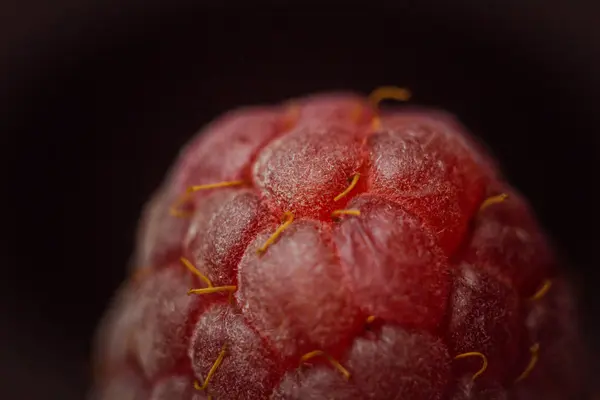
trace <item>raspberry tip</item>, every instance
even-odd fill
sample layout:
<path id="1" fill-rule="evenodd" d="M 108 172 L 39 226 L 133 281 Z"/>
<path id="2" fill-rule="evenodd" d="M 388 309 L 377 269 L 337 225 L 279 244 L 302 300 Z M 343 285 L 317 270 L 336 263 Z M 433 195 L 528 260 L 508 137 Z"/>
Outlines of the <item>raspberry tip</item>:
<path id="1" fill-rule="evenodd" d="M 187 294 L 189 295 L 194 294 L 209 294 L 223 292 L 233 292 L 237 290 L 237 286 L 233 285 L 229 285 L 227 286 L 222 286 L 205 288 L 197 289 L 192 289 L 188 290 Z"/>
<path id="2" fill-rule="evenodd" d="M 235 181 L 226 181 L 208 184 L 199 185 L 195 185 L 190 187 L 186 190 L 187 193 L 191 193 L 203 190 L 207 190 L 217 188 L 237 186 L 243 185 L 246 182 L 242 180 L 237 180 Z"/>
<path id="3" fill-rule="evenodd" d="M 283 124 L 282 128 L 284 132 L 292 129 L 296 125 L 298 120 L 300 116 L 300 106 L 296 104 L 290 104 L 287 108 L 284 114 L 283 119 Z"/>
<path id="4" fill-rule="evenodd" d="M 355 173 L 357 174 L 354 174 L 350 181 L 350 183 L 348 187 L 334 198 L 334 201 L 338 201 L 349 194 L 352 190 L 357 184 L 360 177 L 360 173 Z"/>
<path id="5" fill-rule="evenodd" d="M 501 193 L 501 194 L 493 196 L 490 197 L 484 200 L 479 209 L 479 212 L 481 212 L 488 207 L 494 204 L 497 204 L 502 202 L 506 200 L 509 196 L 505 193 Z"/>
<path id="6" fill-rule="evenodd" d="M 384 100 L 388 100 L 407 101 L 411 98 L 412 94 L 410 90 L 403 88 L 395 86 L 384 86 L 377 88 L 369 95 L 368 100 L 372 104 L 374 108 L 378 108 L 379 104 Z"/>
<path id="7" fill-rule="evenodd" d="M 351 114 L 351 119 L 354 123 L 358 123 L 361 119 L 364 113 L 364 108 L 362 104 L 356 104 L 353 108 Z"/>
<path id="8" fill-rule="evenodd" d="M 479 352 L 467 352 L 458 355 L 454 357 L 455 361 L 457 359 L 461 359 L 469 357 L 475 357 L 473 356 L 480 357 L 482 360 L 482 367 L 474 374 L 473 375 L 471 379 L 473 381 L 482 374 L 486 371 L 488 365 L 488 361 L 486 356 L 483 353 Z"/>
<path id="9" fill-rule="evenodd" d="M 192 216 L 192 213 L 181 210 L 180 206 L 181 207 L 187 202 L 188 202 L 191 197 L 189 192 L 186 192 L 180 196 L 173 204 L 170 208 L 169 211 L 172 216 L 179 218 L 187 218 Z"/>
<path id="10" fill-rule="evenodd" d="M 409 101 L 412 96 L 410 89 L 393 86 L 382 86 L 372 91 L 368 98 L 368 100 L 374 109 L 378 109 L 381 102 L 384 100 Z M 377 115 L 373 117 L 371 124 L 371 130 L 374 132 L 381 129 L 381 118 Z"/>
<path id="11" fill-rule="evenodd" d="M 203 391 L 202 387 L 197 380 L 195 380 L 193 386 L 195 390 L 199 391 Z M 212 395 L 210 394 L 207 395 L 207 400 L 213 400 Z"/>
<path id="12" fill-rule="evenodd" d="M 301 358 L 301 363 L 304 363 L 310 359 L 321 356 L 327 358 L 330 363 L 343 375 L 346 380 L 349 380 L 351 376 L 350 372 L 344 367 L 335 359 L 323 351 L 321 350 L 315 350 L 305 354 Z"/>
<path id="13" fill-rule="evenodd" d="M 209 288 L 213 287 L 213 285 L 209 278 L 203 274 L 187 259 L 181 256 L 180 260 L 184 266 L 188 268 L 193 274 L 197 276 L 203 281 L 204 281 Z"/>
<path id="14" fill-rule="evenodd" d="M 332 212 L 331 216 L 333 217 L 337 217 L 341 215 L 345 215 L 360 216 L 361 214 L 360 210 L 352 209 L 339 209 L 341 210 L 336 210 Z"/>
<path id="15" fill-rule="evenodd" d="M 371 122 L 371 130 L 374 132 L 379 131 L 381 128 L 381 121 L 380 117 L 377 116 L 373 118 Z"/>
<path id="16" fill-rule="evenodd" d="M 134 283 L 142 281 L 145 277 L 149 275 L 154 270 L 150 267 L 139 267 L 132 273 L 130 277 L 130 281 Z"/>
<path id="17" fill-rule="evenodd" d="M 548 279 L 546 279 L 536 293 L 527 300 L 532 301 L 537 301 L 544 297 L 550 289 L 552 285 L 552 281 Z"/>
<path id="18" fill-rule="evenodd" d="M 515 383 L 517 383 L 523 380 L 528 377 L 531 372 L 534 368 L 537 363 L 539 356 L 539 343 L 535 343 L 530 347 L 531 357 L 529 362 L 525 369 L 519 376 L 515 381 Z"/>
<path id="19" fill-rule="evenodd" d="M 226 354 L 227 347 L 225 343 L 222 347 L 220 352 L 217 358 L 213 364 L 207 375 L 206 379 L 204 379 L 204 383 L 200 386 L 197 380 L 194 383 L 194 387 L 196 390 L 203 391 L 207 389 L 210 381 L 216 372 L 216 371 L 222 362 Z"/>
<path id="20" fill-rule="evenodd" d="M 195 288 L 188 290 L 187 295 L 196 294 L 208 294 L 222 292 L 229 292 L 229 302 L 233 304 L 233 293 L 237 290 L 237 286 L 232 285 L 224 286 L 214 287 L 210 279 L 200 272 L 190 261 L 183 257 L 181 257 L 180 260 L 193 274 L 197 276 L 205 282 L 208 287 L 206 288 Z"/>
<path id="21" fill-rule="evenodd" d="M 257 251 L 257 254 L 260 255 L 264 254 L 270 245 L 271 246 L 289 225 L 291 225 L 294 219 L 293 213 L 287 211 L 284 215 L 284 221 Z"/>
<path id="22" fill-rule="evenodd" d="M 246 182 L 242 180 L 237 180 L 235 181 L 226 181 L 208 184 L 190 186 L 187 189 L 170 208 L 170 214 L 175 217 L 186 218 L 184 217 L 189 217 L 193 214 L 184 211 L 179 208 L 186 203 L 191 197 L 191 194 L 198 191 L 219 188 L 227 187 L 238 186 L 245 184 Z"/>

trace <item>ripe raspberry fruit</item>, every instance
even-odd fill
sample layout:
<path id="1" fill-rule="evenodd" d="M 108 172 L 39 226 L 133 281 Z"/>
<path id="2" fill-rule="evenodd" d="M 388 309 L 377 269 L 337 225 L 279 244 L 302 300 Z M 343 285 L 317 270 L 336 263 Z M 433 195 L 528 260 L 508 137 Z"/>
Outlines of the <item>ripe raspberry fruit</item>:
<path id="1" fill-rule="evenodd" d="M 579 369 L 582 361 L 573 297 L 556 264 L 555 258 L 526 201 L 503 180 L 493 160 L 450 115 L 440 112 L 407 108 L 384 111 L 377 106 L 382 97 L 405 98 L 406 92 L 384 87 L 368 99 L 345 93 L 306 97 L 283 105 L 236 110 L 215 121 L 183 150 L 172 171 L 143 213 L 135 259 L 138 269 L 122 289 L 99 332 L 96 350 L 97 379 L 94 395 L 98 400 L 261 399 L 561 399 L 582 397 Z"/>

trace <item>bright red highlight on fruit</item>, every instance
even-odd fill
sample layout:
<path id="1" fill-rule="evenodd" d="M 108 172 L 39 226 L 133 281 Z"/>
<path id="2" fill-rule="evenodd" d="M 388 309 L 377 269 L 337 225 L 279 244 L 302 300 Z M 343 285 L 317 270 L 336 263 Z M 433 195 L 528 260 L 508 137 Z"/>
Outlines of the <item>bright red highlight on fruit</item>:
<path id="1" fill-rule="evenodd" d="M 122 288 L 99 333 L 96 354 L 97 372 L 95 394 L 97 400 L 304 399 L 452 399 L 581 399 L 581 349 L 573 295 L 561 274 L 549 244 L 525 200 L 502 177 L 493 160 L 452 116 L 438 111 L 398 107 L 387 109 L 380 104 L 385 99 L 407 100 L 410 92 L 387 87 L 368 98 L 346 93 L 309 96 L 282 105 L 239 109 L 213 122 L 184 149 L 167 178 L 143 212 L 134 261 L 142 269 Z"/>

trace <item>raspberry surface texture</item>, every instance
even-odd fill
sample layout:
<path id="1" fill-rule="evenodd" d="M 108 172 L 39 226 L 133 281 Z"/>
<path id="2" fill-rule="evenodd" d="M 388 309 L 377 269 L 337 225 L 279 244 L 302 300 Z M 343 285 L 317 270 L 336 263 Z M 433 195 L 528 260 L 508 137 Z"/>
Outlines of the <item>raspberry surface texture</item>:
<path id="1" fill-rule="evenodd" d="M 95 383 L 91 397 L 95 400 L 145 400 L 258 399 L 285 400 L 350 399 L 393 400 L 539 399 L 550 400 L 581 398 L 581 342 L 573 293 L 529 204 L 503 177 L 492 157 L 454 117 L 444 112 L 399 105 L 384 107 L 380 101 L 387 96 L 402 97 L 403 91 L 387 89 L 368 98 L 345 92 L 309 96 L 273 106 L 240 108 L 219 118 L 197 135 L 182 151 L 168 175 L 142 213 L 132 274 L 118 293 L 99 330 L 95 350 Z"/>

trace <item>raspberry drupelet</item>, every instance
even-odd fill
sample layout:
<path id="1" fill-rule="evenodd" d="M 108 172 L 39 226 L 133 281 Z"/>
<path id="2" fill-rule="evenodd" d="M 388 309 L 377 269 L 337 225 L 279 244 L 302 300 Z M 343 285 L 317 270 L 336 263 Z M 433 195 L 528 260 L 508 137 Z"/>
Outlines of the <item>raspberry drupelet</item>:
<path id="1" fill-rule="evenodd" d="M 144 210 L 140 225 L 133 274 L 120 290 L 99 331 L 95 354 L 96 380 L 92 397 L 97 400 L 304 399 L 452 399 L 572 399 L 581 396 L 581 346 L 573 296 L 549 244 L 525 199 L 504 180 L 494 160 L 454 117 L 441 111 L 400 107 L 385 109 L 379 103 L 385 99 L 408 100 L 407 90 L 385 87 L 366 98 L 346 92 L 314 95 L 270 107 L 252 107 L 230 112 L 209 125 L 183 149 L 170 173 Z"/>

